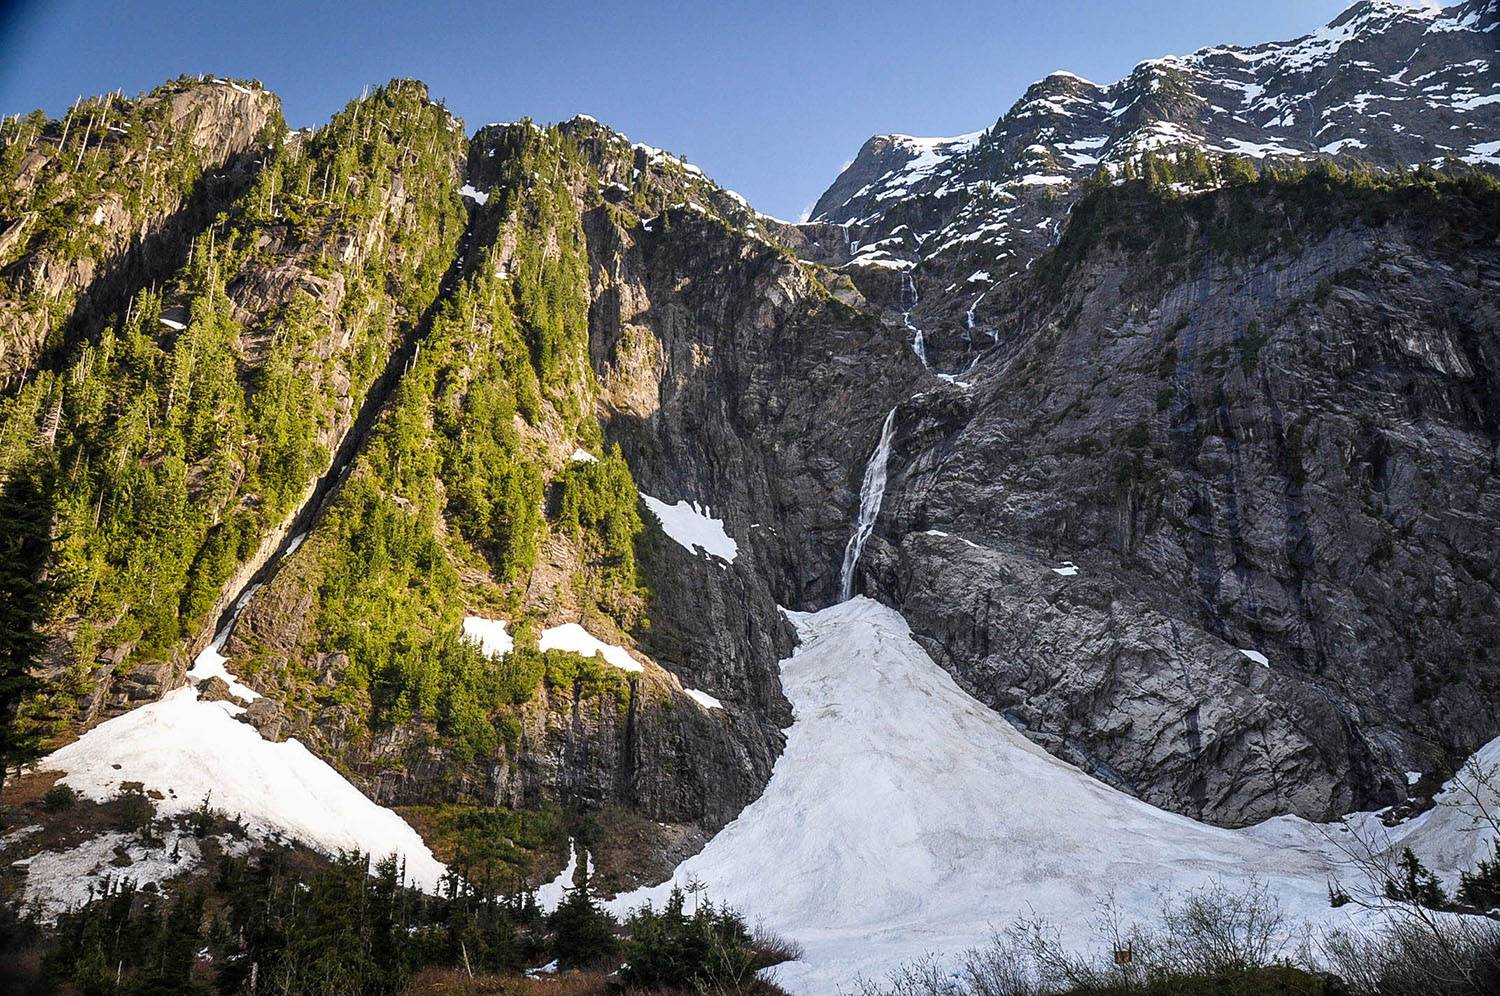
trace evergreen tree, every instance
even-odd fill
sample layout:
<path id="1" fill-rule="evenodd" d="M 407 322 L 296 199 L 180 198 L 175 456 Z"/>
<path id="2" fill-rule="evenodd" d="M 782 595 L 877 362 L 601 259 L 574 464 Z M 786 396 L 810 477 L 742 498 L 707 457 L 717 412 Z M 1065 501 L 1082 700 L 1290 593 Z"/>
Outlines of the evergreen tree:
<path id="1" fill-rule="evenodd" d="M 1462 872 L 1457 898 L 1460 903 L 1470 908 L 1486 912 L 1500 907 L 1500 845 L 1493 844 L 1490 859 L 1480 859 L 1474 872 Z"/>
<path id="2" fill-rule="evenodd" d="M 1257 174 L 1254 166 L 1247 157 L 1226 152 L 1219 160 L 1219 172 L 1223 183 L 1227 186 L 1234 186 L 1256 182 Z"/>
<path id="3" fill-rule="evenodd" d="M 758 962 L 744 919 L 728 907 L 718 907 L 703 901 L 690 917 L 684 913 L 685 898 L 681 890 L 674 888 L 661 913 L 654 912 L 649 905 L 635 912 L 629 922 L 629 938 L 625 950 L 625 965 L 619 973 L 627 985 L 645 990 L 666 989 L 705 992 L 733 992 L 753 977 Z"/>
<path id="4" fill-rule="evenodd" d="M 1434 909 L 1442 909 L 1448 905 L 1448 898 L 1436 876 L 1423 865 L 1410 847 L 1404 849 L 1398 864 L 1398 876 L 1386 882 L 1385 892 L 1388 898 L 1402 902 L 1411 903 Z"/>
<path id="5" fill-rule="evenodd" d="M 38 629 L 53 601 L 53 585 L 43 574 L 51 549 L 51 505 L 33 471 L 21 470 L 0 485 L 0 545 L 0 787 L 10 767 L 18 768 L 40 754 L 40 736 L 17 721 L 18 704 L 38 687 L 33 672 L 45 648 L 46 638 Z"/>
<path id="6" fill-rule="evenodd" d="M 594 900 L 589 891 L 589 876 L 585 861 L 576 874 L 575 882 L 551 916 L 548 924 L 553 932 L 552 951 L 554 957 L 562 967 L 589 967 L 609 964 L 617 955 L 620 945 L 615 933 L 617 924 L 613 917 Z"/>

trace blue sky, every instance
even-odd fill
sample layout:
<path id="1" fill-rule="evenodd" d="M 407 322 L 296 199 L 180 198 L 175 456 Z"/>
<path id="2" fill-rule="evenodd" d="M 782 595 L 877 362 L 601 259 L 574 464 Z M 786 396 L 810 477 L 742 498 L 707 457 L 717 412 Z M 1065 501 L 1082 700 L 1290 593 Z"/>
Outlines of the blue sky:
<path id="1" fill-rule="evenodd" d="M 1102 82 L 1122 77 L 1139 60 L 1222 42 L 1245 43 L 1295 37 L 1333 18 L 1346 0 L 1015 0 L 991 2 L 824 2 L 705 0 L 699 2 L 395 3 L 228 2 L 163 0 L 101 2 L 0 0 L 0 113 L 64 109 L 77 96 L 121 87 L 131 94 L 184 72 L 256 77 L 281 95 L 291 125 L 317 125 L 368 84 L 401 75 L 421 78 L 470 126 L 528 116 L 549 122 L 585 112 L 639 140 L 682 154 L 767 213 L 794 219 L 811 204 L 868 136 L 875 133 L 954 134 L 986 128 L 1036 79 L 1059 67 Z"/>

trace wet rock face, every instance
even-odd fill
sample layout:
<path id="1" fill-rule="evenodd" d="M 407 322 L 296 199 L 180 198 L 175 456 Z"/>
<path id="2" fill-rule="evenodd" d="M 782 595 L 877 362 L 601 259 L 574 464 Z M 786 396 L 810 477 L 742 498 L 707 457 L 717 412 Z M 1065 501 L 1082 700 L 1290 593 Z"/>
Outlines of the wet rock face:
<path id="1" fill-rule="evenodd" d="M 1474 217 L 1456 229 L 1417 206 L 1372 229 L 1357 220 L 1237 259 L 1190 240 L 1173 267 L 1153 254 L 1096 248 L 1060 283 L 1037 282 L 1009 317 L 1020 331 L 981 362 L 970 388 L 937 387 L 902 407 L 884 513 L 864 560 L 864 587 L 900 607 L 937 661 L 1047 747 L 1158 804 L 1217 822 L 1243 824 L 1288 811 L 1319 818 L 1403 799 L 1408 770 L 1430 771 L 1469 753 L 1500 730 L 1500 596 L 1497 591 L 1500 408 L 1494 372 L 1500 355 L 1500 266 L 1492 218 Z M 1071 560 L 1076 576 L 1053 572 Z M 1282 210 L 1271 197 L 1256 210 Z"/>
<path id="2" fill-rule="evenodd" d="M 854 309 L 815 285 L 812 272 L 766 243 L 742 238 L 691 212 L 674 212 L 669 232 L 636 231 L 595 239 L 601 216 L 590 221 L 595 283 L 600 289 L 591 320 L 594 364 L 603 386 L 606 434 L 620 443 L 642 490 L 668 501 L 691 499 L 710 506 L 740 544 L 745 570 L 766 580 L 774 600 L 792 606 L 825 603 L 836 593 L 839 565 L 865 460 L 890 407 L 922 379 L 921 368 L 899 335 L 866 308 Z"/>

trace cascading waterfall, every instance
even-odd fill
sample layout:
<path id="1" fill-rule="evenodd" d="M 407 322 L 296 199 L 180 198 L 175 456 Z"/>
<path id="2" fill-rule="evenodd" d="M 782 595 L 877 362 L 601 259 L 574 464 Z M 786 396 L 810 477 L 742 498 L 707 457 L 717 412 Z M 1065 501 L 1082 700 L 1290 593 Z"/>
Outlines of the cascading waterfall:
<path id="1" fill-rule="evenodd" d="M 915 308 L 919 300 L 914 281 L 909 272 L 903 273 L 902 302 L 903 309 L 902 316 L 904 325 L 913 335 L 912 348 L 925 368 L 929 366 L 925 348 L 925 342 L 923 330 L 913 324 L 910 318 L 911 311 Z"/>
<path id="2" fill-rule="evenodd" d="M 972 333 L 977 330 L 976 315 L 977 308 L 990 291 L 986 290 L 978 295 L 966 311 L 965 316 L 969 340 L 972 344 Z M 992 341 L 998 343 L 998 332 L 990 327 L 989 332 Z"/>
<path id="3" fill-rule="evenodd" d="M 887 483 L 888 461 L 894 433 L 896 410 L 894 407 L 885 419 L 878 443 L 865 469 L 861 489 L 860 506 L 856 523 L 847 545 L 841 571 L 839 601 L 846 601 L 851 597 L 855 570 L 864 546 L 872 533 L 882 505 Z"/>

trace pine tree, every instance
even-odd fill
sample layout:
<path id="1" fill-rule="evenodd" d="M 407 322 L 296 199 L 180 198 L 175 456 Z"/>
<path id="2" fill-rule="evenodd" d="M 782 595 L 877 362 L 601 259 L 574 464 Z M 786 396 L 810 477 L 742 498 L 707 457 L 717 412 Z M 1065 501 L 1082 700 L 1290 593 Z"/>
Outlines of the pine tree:
<path id="1" fill-rule="evenodd" d="M 588 871 L 586 861 L 577 873 L 574 884 L 549 919 L 549 927 L 553 930 L 552 947 L 553 955 L 562 967 L 586 967 L 606 964 L 616 957 L 619 945 L 615 932 L 618 923 L 590 896 Z"/>
<path id="2" fill-rule="evenodd" d="M 9 768 L 20 767 L 40 754 L 40 737 L 17 721 L 18 704 L 39 686 L 33 672 L 45 649 L 46 637 L 37 629 L 45 619 L 54 596 L 52 583 L 43 575 L 51 550 L 51 506 L 33 472 L 19 471 L 0 486 L 0 548 L 0 787 Z"/>
<path id="3" fill-rule="evenodd" d="M 1480 859 L 1474 872 L 1462 872 L 1457 898 L 1462 905 L 1481 911 L 1489 911 L 1500 907 L 1500 845 L 1493 844 L 1490 859 Z"/>
<path id="4" fill-rule="evenodd" d="M 1388 899 L 1410 903 L 1433 909 L 1444 909 L 1448 904 L 1448 898 L 1436 876 L 1423 865 L 1410 847 L 1404 849 L 1398 864 L 1398 877 L 1387 881 L 1385 890 Z"/>

